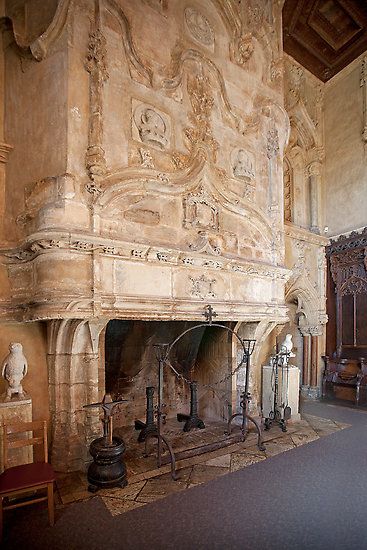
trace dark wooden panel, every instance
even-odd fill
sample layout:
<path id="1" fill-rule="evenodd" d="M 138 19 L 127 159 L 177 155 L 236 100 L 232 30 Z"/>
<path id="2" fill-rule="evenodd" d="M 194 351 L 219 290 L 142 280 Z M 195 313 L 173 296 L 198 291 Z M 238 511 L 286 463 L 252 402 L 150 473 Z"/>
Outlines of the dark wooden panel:
<path id="1" fill-rule="evenodd" d="M 331 275 L 330 264 L 330 258 L 327 258 L 327 302 L 326 304 L 327 308 L 328 322 L 326 326 L 326 355 L 331 356 L 335 352 L 337 345 L 336 332 L 337 328 L 336 319 L 336 299 L 335 284 Z"/>
<path id="2" fill-rule="evenodd" d="M 334 241 L 326 248 L 328 272 L 327 297 L 327 310 L 329 318 L 326 347 L 328 356 L 337 359 L 343 359 L 359 361 L 361 357 L 367 357 L 367 227 L 360 232 L 353 232 L 346 237 L 342 236 Z"/>
<path id="3" fill-rule="evenodd" d="M 283 9 L 283 32 L 284 50 L 314 74 L 322 80 L 326 81 L 336 74 L 367 49 L 367 0 L 286 0 Z"/>
<path id="4" fill-rule="evenodd" d="M 357 346 L 367 346 L 367 294 L 361 294 L 356 296 L 356 327 L 357 329 L 356 334 Z"/>
<path id="5" fill-rule="evenodd" d="M 353 346 L 354 340 L 354 296 L 349 294 L 342 297 L 341 328 L 342 326 L 342 342 L 343 346 Z"/>

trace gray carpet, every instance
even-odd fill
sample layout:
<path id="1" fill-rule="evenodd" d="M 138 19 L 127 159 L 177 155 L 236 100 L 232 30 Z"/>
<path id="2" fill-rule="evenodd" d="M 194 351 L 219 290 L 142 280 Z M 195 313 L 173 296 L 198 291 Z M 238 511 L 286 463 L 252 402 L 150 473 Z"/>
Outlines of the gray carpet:
<path id="1" fill-rule="evenodd" d="M 113 518 L 99 498 L 69 506 L 58 519 L 54 528 L 46 527 L 46 516 L 29 508 L 26 513 L 20 510 L 8 519 L 3 548 L 34 549 L 91 549 L 210 550 L 218 549 L 299 550 L 307 549 L 360 550 L 367 547 L 367 412 L 319 403 L 306 403 L 302 409 L 308 413 L 342 422 L 351 423 L 351 427 L 215 480 Z"/>

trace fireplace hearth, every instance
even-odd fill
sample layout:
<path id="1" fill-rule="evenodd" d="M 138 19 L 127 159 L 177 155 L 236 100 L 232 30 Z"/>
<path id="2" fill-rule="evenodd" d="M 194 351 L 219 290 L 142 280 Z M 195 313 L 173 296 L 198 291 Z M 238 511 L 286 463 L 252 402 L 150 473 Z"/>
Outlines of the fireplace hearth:
<path id="1" fill-rule="evenodd" d="M 215 420 L 226 420 L 232 411 L 232 383 L 230 379 L 222 381 L 231 372 L 233 363 L 232 350 L 232 338 L 217 327 L 203 325 L 192 331 L 199 323 L 183 321 L 130 321 L 113 320 L 108 323 L 105 338 L 105 375 L 106 391 L 115 398 L 124 397 L 128 402 L 119 406 L 115 416 L 115 426 L 128 426 L 137 421 L 146 422 L 146 388 L 151 387 L 157 390 L 158 378 L 158 366 L 155 354 L 154 345 L 162 341 L 172 342 L 183 332 L 189 330 L 172 349 L 170 355 L 170 363 L 179 376 L 175 375 L 172 369 L 164 369 L 162 402 L 165 417 L 177 419 L 177 415 L 187 415 L 190 408 L 191 390 L 189 382 L 198 381 L 197 405 L 199 418 Z M 228 328 L 235 323 L 225 323 Z"/>
<path id="2" fill-rule="evenodd" d="M 119 399 L 123 398 L 127 401 L 119 405 L 116 425 L 121 428 L 131 425 L 129 418 L 133 411 L 137 416 L 134 421 L 135 429 L 140 431 L 137 440 L 145 443 L 145 456 L 151 439 L 158 440 L 157 460 L 158 467 L 162 466 L 163 447 L 169 451 L 172 477 L 176 479 L 175 453 L 170 441 L 164 433 L 163 426 L 167 420 L 176 417 L 178 422 L 184 422 L 183 432 L 205 428 L 202 414 L 206 413 L 208 420 L 228 422 L 227 435 L 231 435 L 231 422 L 241 418 L 241 437 L 244 441 L 249 430 L 249 420 L 255 427 L 258 434 L 258 448 L 264 450 L 260 425 L 249 413 L 251 395 L 249 391 L 249 374 L 250 358 L 254 350 L 256 341 L 242 338 L 228 324 L 213 323 L 214 310 L 207 305 L 205 311 L 207 323 L 167 322 L 155 322 L 113 321 L 107 327 L 105 338 L 106 386 Z M 241 369 L 245 369 L 245 387 L 240 399 L 241 412 L 232 414 L 233 392 L 236 387 L 232 380 Z M 196 455 L 229 444 L 224 440 L 210 445 L 208 449 L 199 447 L 191 451 Z M 138 417 L 142 415 L 141 407 L 142 387 L 145 383 L 145 422 Z M 190 414 L 177 410 L 185 406 L 189 393 Z M 240 349 L 236 356 L 237 364 L 233 370 L 233 349 Z M 222 406 L 221 415 L 214 416 L 219 402 Z M 211 390 L 211 401 L 216 400 L 215 406 L 208 401 L 208 390 Z M 157 405 L 154 404 L 155 385 L 157 390 Z M 226 414 L 223 408 L 223 401 L 227 408 Z M 161 344 L 162 337 L 166 342 Z M 156 384 L 152 385 L 155 376 Z M 201 401 L 198 397 L 201 390 Z"/>

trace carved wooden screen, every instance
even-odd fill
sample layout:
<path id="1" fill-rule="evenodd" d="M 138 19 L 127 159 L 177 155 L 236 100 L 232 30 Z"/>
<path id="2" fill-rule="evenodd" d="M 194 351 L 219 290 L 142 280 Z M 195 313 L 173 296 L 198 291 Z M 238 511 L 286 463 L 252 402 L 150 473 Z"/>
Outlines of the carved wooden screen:
<path id="1" fill-rule="evenodd" d="M 339 357 L 356 358 L 367 355 L 367 227 L 360 233 L 353 232 L 348 238 L 340 238 L 329 246 L 327 251 L 330 259 L 330 268 L 333 281 L 335 286 L 336 300 L 330 299 L 330 303 L 335 304 L 336 330 L 336 352 Z M 330 313 L 333 318 L 333 312 Z"/>

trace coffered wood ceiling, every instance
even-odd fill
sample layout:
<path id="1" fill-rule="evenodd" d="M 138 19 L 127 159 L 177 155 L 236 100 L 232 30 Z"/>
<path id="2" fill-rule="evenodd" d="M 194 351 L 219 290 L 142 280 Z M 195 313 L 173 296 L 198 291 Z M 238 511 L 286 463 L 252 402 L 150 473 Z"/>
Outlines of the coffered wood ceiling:
<path id="1" fill-rule="evenodd" d="M 367 49 L 367 0 L 286 0 L 283 9 L 283 30 L 284 50 L 324 82 L 331 78 Z"/>

